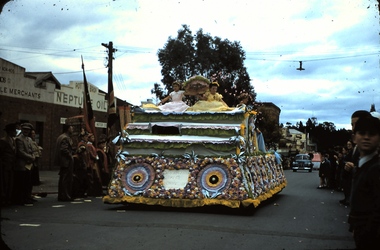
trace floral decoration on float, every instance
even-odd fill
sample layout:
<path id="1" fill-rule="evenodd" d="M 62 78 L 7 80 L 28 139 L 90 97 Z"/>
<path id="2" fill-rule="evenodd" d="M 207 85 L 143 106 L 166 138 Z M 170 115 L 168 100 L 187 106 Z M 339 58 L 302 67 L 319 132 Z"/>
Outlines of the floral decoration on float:
<path id="1" fill-rule="evenodd" d="M 188 79 L 183 85 L 183 87 L 186 92 L 186 94 L 191 95 L 195 95 L 204 94 L 209 88 L 210 82 L 211 81 L 206 78 L 202 76 L 198 75 L 197 75 Z"/>

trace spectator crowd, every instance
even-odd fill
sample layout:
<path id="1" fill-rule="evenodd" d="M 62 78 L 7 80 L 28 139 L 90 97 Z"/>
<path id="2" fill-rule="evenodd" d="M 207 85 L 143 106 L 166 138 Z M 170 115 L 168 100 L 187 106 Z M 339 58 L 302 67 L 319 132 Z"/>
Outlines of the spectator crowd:
<path id="1" fill-rule="evenodd" d="M 71 201 L 77 198 L 93 197 L 104 196 L 104 191 L 110 180 L 111 157 L 106 136 L 101 134 L 95 145 L 95 136 L 83 129 L 79 135 L 78 140 L 73 140 L 73 127 L 68 125 L 64 125 L 64 133 L 57 138 L 53 163 L 55 167 L 59 167 L 58 201 Z M 32 124 L 28 123 L 19 124 L 17 123 L 6 124 L 4 130 L 6 135 L 0 139 L 0 178 L 1 206 L 16 205 L 31 206 L 37 201 L 32 193 L 33 187 L 40 185 L 39 168 L 40 170 L 40 159 L 43 153 L 43 148 L 39 146 L 36 140 L 36 133 Z M 79 141 L 78 145 L 74 145 L 72 141 Z"/>
<path id="2" fill-rule="evenodd" d="M 328 188 L 342 191 L 344 195 L 343 199 L 338 202 L 350 208 L 348 223 L 350 224 L 349 230 L 353 233 L 353 237 L 356 245 L 356 249 L 370 250 L 371 249 L 380 249 L 380 157 L 379 153 L 380 145 L 380 119 L 372 113 L 364 110 L 358 110 L 352 114 L 351 118 L 352 132 L 353 130 L 352 140 L 348 141 L 345 147 L 336 148 L 332 151 L 324 153 L 321 158 L 321 162 L 319 170 L 319 189 Z"/>

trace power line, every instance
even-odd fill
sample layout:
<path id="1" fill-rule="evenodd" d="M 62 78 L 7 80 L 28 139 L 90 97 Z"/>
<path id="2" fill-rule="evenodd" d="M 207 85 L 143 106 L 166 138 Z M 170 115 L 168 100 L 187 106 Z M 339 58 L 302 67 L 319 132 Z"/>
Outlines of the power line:
<path id="1" fill-rule="evenodd" d="M 376 56 L 380 55 L 380 46 L 373 46 L 375 47 L 360 48 L 350 47 L 352 48 L 334 49 L 322 51 L 315 55 L 303 55 L 298 51 L 250 51 L 246 52 L 246 60 L 262 61 L 289 62 L 305 62 L 318 61 L 335 60 L 349 58 L 369 56 Z M 94 50 L 94 48 L 98 48 L 100 45 L 89 46 L 81 48 L 67 49 L 42 48 L 34 47 L 21 47 L 15 46 L 1 45 L 0 51 L 5 51 L 29 54 L 33 54 L 37 56 L 74 57 L 76 57 L 75 53 L 87 54 L 87 56 L 96 60 L 102 58 L 104 59 L 104 50 Z M 149 48 L 130 46 L 118 46 L 117 51 L 122 53 L 117 55 L 117 58 L 123 57 L 127 54 L 146 54 L 153 53 L 153 49 Z M 69 72 L 59 72 L 54 74 L 70 74 L 79 73 L 82 71 L 73 71 Z M 125 88 L 122 83 L 123 81 L 120 77 L 117 78 L 118 84 L 121 89 Z M 11 60 L 16 60 L 34 58 L 35 56 L 31 57 L 24 57 Z M 95 71 L 104 68 L 94 68 L 86 71 Z M 290 57 L 296 58 L 298 59 L 285 59 Z M 273 56 L 281 57 L 283 58 L 273 58 Z M 256 56 L 263 56 L 260 58 L 256 58 Z M 319 56 L 319 58 L 312 58 Z M 344 54 L 341 56 L 338 54 Z M 326 56 L 326 57 L 320 56 L 322 55 Z"/>
<path id="2" fill-rule="evenodd" d="M 326 55 L 333 54 L 337 54 L 358 53 L 363 53 L 376 52 L 380 51 L 380 46 L 378 45 L 374 45 L 376 46 L 363 46 L 359 48 L 357 47 L 349 47 L 334 49 L 330 49 L 318 50 L 318 54 L 328 54 Z M 276 51 L 278 50 L 272 51 L 273 50 L 264 51 L 266 50 L 263 50 L 259 51 L 246 51 L 246 54 L 261 55 L 268 55 L 281 56 L 290 55 L 302 52 L 302 51 L 298 50 Z M 303 52 L 307 53 L 307 51 L 303 51 Z"/>
<path id="3" fill-rule="evenodd" d="M 308 59 L 298 60 L 278 59 L 274 59 L 256 58 L 249 58 L 251 57 L 246 58 L 246 60 L 265 61 L 276 61 L 293 62 L 297 62 L 301 61 L 306 62 L 314 61 L 333 60 L 349 58 L 358 57 L 371 56 L 376 55 L 380 55 L 380 51 L 378 52 L 366 54 L 352 55 L 344 56 L 340 56 L 324 58 Z M 295 56 L 293 57 L 298 57 L 296 56 Z"/>
<path id="4" fill-rule="evenodd" d="M 91 55 L 103 53 L 102 51 L 93 51 L 95 50 L 85 51 L 89 48 L 93 48 L 94 46 L 89 47 L 85 48 L 73 49 L 59 49 L 39 48 L 8 46 L 0 45 L 0 46 L 5 47 L 10 47 L 11 49 L 4 48 L 0 48 L 0 51 L 13 52 L 28 54 L 33 54 L 36 56 L 25 57 L 13 58 L 13 60 L 17 60 L 34 58 L 40 56 L 45 56 L 66 57 L 73 57 L 78 55 L 73 55 L 79 52 L 82 54 L 91 54 Z M 92 57 L 94 58 L 98 58 L 100 57 L 94 56 Z"/>
<path id="5" fill-rule="evenodd" d="M 378 55 L 380 54 L 380 46 L 375 46 L 377 47 L 363 49 L 353 47 L 349 48 L 325 50 L 318 53 L 318 55 L 299 55 L 300 51 L 247 51 L 246 54 L 247 55 L 246 60 L 278 61 L 298 62 L 300 57 L 309 57 L 324 55 L 328 57 L 312 59 L 302 59 L 303 62 L 310 61 L 331 60 L 365 56 Z M 104 51 L 102 50 L 88 50 L 90 49 L 99 47 L 98 45 L 85 47 L 84 48 L 64 49 L 39 48 L 35 47 L 21 47 L 4 45 L 0 45 L 2 47 L 17 48 L 15 49 L 10 49 L 0 48 L 0 50 L 14 52 L 30 54 L 66 57 L 72 57 L 66 54 L 78 52 L 89 54 L 96 54 L 103 55 Z M 118 58 L 130 53 L 137 54 L 146 54 L 153 53 L 154 49 L 150 48 L 131 46 L 118 46 L 117 51 L 122 53 L 116 56 Z M 272 58 L 267 58 L 268 57 L 277 56 L 285 58 L 290 56 L 298 58 L 293 60 L 278 58 L 280 59 Z M 256 58 L 251 56 L 263 56 L 260 58 Z M 343 57 L 336 54 L 345 54 Z M 28 59 L 26 58 L 18 58 L 21 59 Z M 96 55 L 94 58 L 98 58 Z"/>
<path id="6" fill-rule="evenodd" d="M 55 72 L 54 74 L 58 75 L 59 74 L 70 74 L 81 73 L 84 71 L 79 70 L 81 71 L 77 71 L 61 72 Z M 86 69 L 86 72 L 91 71 L 96 71 L 102 69 L 104 69 L 104 67 L 100 68 L 88 69 Z"/>

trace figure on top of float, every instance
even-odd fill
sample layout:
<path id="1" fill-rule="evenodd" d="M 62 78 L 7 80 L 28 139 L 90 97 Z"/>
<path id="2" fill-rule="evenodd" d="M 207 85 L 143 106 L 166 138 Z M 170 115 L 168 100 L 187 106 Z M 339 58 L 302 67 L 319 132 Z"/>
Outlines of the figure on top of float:
<path id="1" fill-rule="evenodd" d="M 209 87 L 209 90 L 207 91 L 202 95 L 198 95 L 199 101 L 195 103 L 192 107 L 190 107 L 185 111 L 196 111 L 194 112 L 201 111 L 230 111 L 235 109 L 230 107 L 223 101 L 223 96 L 217 92 L 219 85 L 217 82 L 212 82 Z"/>
<path id="2" fill-rule="evenodd" d="M 189 106 L 184 102 L 183 101 L 184 96 L 185 98 L 186 93 L 184 90 L 180 90 L 181 86 L 179 82 L 176 81 L 172 83 L 172 84 L 174 91 L 171 92 L 168 96 L 161 100 L 158 107 L 161 111 L 168 112 L 184 112 Z M 165 104 L 163 104 L 169 100 L 171 100 L 171 102 L 169 102 Z"/>
<path id="3" fill-rule="evenodd" d="M 243 93 L 239 95 L 238 98 L 239 104 L 235 107 L 241 110 L 245 110 L 248 102 L 250 98 L 249 94 L 247 93 Z"/>

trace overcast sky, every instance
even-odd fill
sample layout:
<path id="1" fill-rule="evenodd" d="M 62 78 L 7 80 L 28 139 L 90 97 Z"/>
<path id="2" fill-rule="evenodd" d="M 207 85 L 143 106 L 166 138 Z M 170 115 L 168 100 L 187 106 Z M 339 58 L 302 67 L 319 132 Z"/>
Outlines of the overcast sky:
<path id="1" fill-rule="evenodd" d="M 309 117 L 317 117 L 319 124 L 326 121 L 335 123 L 337 128 L 350 128 L 350 114 L 357 109 L 369 109 L 372 103 L 380 111 L 380 80 L 379 61 L 380 55 L 379 30 L 379 13 L 376 0 L 239 0 L 231 1 L 209 0 L 78 0 L 15 0 L 6 4 L 0 16 L 0 57 L 26 68 L 26 71 L 51 71 L 62 84 L 67 84 L 72 80 L 82 80 L 80 56 L 84 56 L 87 80 L 103 90 L 107 91 L 106 49 L 100 44 L 112 41 L 116 49 L 113 74 L 115 95 L 119 98 L 139 106 L 141 101 L 153 97 L 150 92 L 154 83 L 160 83 L 162 77 L 157 55 L 157 50 L 163 48 L 169 37 L 175 37 L 182 24 L 187 24 L 194 35 L 201 27 L 205 33 L 232 41 L 239 41 L 247 57 L 245 63 L 257 96 L 257 101 L 272 102 L 281 109 L 280 123 L 305 123 Z M 303 62 L 303 71 L 298 71 L 299 61 Z"/>

